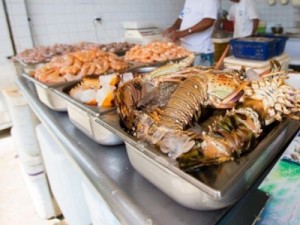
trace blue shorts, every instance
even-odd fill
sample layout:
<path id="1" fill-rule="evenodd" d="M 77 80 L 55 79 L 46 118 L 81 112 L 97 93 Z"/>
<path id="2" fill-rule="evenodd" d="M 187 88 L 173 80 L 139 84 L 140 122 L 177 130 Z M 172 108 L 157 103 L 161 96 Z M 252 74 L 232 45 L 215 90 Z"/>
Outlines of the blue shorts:
<path id="1" fill-rule="evenodd" d="M 208 53 L 206 54 L 202 53 L 200 54 L 196 54 L 195 60 L 194 62 L 194 66 L 199 66 L 197 65 L 206 66 L 212 66 L 214 62 L 214 53 Z"/>

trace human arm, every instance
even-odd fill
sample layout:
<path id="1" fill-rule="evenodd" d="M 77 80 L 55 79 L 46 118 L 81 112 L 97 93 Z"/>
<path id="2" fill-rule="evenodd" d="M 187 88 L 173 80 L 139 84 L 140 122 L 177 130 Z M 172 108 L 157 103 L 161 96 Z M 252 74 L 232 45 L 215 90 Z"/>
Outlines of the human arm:
<path id="1" fill-rule="evenodd" d="M 200 21 L 196 24 L 184 30 L 180 31 L 175 31 L 172 33 L 170 33 L 170 38 L 172 41 L 176 41 L 179 39 L 194 33 L 201 32 L 208 29 L 209 28 L 214 25 L 214 23 L 215 19 L 209 18 L 204 18 L 204 19 Z"/>
<path id="2" fill-rule="evenodd" d="M 250 19 L 253 24 L 252 32 L 251 35 L 255 35 L 259 22 L 259 18 L 256 8 L 255 4 L 253 0 L 248 0 L 247 3 L 247 7 L 248 5 L 247 10 L 248 18 Z"/>
<path id="3" fill-rule="evenodd" d="M 171 27 L 168 28 L 164 31 L 162 33 L 163 36 L 167 36 L 172 33 L 178 30 L 179 30 L 182 20 L 181 18 L 177 18 L 176 20 Z"/>
<path id="4" fill-rule="evenodd" d="M 252 20 L 253 24 L 252 35 L 255 35 L 256 33 L 257 27 L 258 29 L 259 19 L 257 18 Z"/>

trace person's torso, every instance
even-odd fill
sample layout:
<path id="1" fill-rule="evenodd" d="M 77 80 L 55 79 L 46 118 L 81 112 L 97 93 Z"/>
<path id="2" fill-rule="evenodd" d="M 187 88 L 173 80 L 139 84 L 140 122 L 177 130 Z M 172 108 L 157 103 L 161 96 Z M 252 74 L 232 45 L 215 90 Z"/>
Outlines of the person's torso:
<path id="1" fill-rule="evenodd" d="M 235 3 L 234 8 L 235 6 L 234 23 L 235 23 L 234 28 L 234 37 L 245 37 L 251 35 L 253 27 L 253 23 L 251 19 L 249 17 L 247 10 L 247 0 L 242 0 L 238 3 Z"/>
<path id="2" fill-rule="evenodd" d="M 182 46 L 194 52 L 199 53 L 210 53 L 214 51 L 214 47 L 211 39 L 211 35 L 213 31 L 213 27 L 211 27 L 206 30 L 202 32 L 194 33 L 185 37 L 181 39 L 181 42 Z M 193 26 L 205 18 L 204 10 L 203 12 L 204 4 L 207 4 L 207 0 L 186 0 L 185 6 L 180 15 L 182 19 L 180 30 L 184 30 L 189 28 Z M 215 0 L 208 0 L 211 1 L 217 1 Z M 213 18 L 216 15 L 212 15 Z M 215 4 L 213 3 L 208 3 L 211 4 Z"/>

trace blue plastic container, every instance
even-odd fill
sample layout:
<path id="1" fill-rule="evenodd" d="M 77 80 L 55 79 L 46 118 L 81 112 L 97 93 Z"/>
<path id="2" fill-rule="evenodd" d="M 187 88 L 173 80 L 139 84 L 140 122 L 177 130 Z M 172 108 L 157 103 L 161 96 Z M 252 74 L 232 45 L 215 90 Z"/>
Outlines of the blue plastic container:
<path id="1" fill-rule="evenodd" d="M 274 56 L 278 56 L 282 54 L 283 53 L 285 48 L 286 42 L 288 39 L 288 37 L 283 36 L 279 36 L 271 34 L 265 34 L 263 35 L 258 35 L 261 37 L 265 37 L 275 39 L 275 49 Z"/>
<path id="2" fill-rule="evenodd" d="M 239 38 L 231 40 L 230 42 L 232 49 L 233 55 L 237 58 L 241 58 L 255 60 L 259 60 L 264 61 L 269 59 L 275 56 L 276 50 L 276 39 L 264 37 L 249 37 L 245 38 Z"/>

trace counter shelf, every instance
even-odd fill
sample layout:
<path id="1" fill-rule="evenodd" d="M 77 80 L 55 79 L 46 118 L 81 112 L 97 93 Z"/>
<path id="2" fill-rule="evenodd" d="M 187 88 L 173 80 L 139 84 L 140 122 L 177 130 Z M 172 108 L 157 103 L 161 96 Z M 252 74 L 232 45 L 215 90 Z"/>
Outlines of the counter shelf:
<path id="1" fill-rule="evenodd" d="M 216 224 L 229 209 L 209 211 L 200 211 L 187 208 L 177 203 L 149 182 L 136 171 L 131 165 L 124 145 L 119 145 L 111 147 L 100 145 L 93 141 L 74 126 L 70 121 L 67 113 L 53 111 L 41 103 L 35 91 L 32 83 L 27 81 L 24 77 L 18 77 L 18 86 L 35 113 L 57 142 L 64 147 L 64 152 L 76 167 L 79 173 L 80 173 L 93 184 L 98 193 L 101 194 L 113 212 L 123 225 L 150 225 L 154 224 L 161 225 L 167 224 L 178 225 L 209 225 Z"/>

